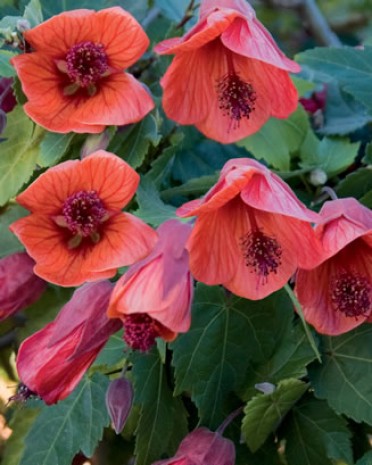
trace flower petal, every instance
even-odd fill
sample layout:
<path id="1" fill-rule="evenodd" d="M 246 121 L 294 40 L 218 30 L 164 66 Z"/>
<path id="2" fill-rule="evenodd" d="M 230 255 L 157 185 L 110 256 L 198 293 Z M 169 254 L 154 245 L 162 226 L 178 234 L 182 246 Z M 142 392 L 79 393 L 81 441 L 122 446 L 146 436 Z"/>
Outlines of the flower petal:
<path id="1" fill-rule="evenodd" d="M 126 69 L 137 61 L 143 54 L 146 50 L 150 42 L 145 32 L 140 25 L 131 14 L 119 7 L 113 7 L 99 11 L 93 15 L 91 20 L 92 28 L 92 35 L 90 40 L 104 45 L 109 61 L 109 65 L 115 69 Z"/>
<path id="2" fill-rule="evenodd" d="M 142 258 L 148 254 L 154 246 L 157 240 L 157 233 L 150 227 L 141 220 L 133 215 L 126 213 L 121 213 L 110 218 L 104 225 L 100 241 L 95 245 L 86 257 L 82 266 L 84 271 L 101 272 L 111 269 L 129 265 Z"/>
<path id="3" fill-rule="evenodd" d="M 246 18 L 237 17 L 234 21 L 221 35 L 221 41 L 227 48 L 240 55 L 250 58 L 256 59 L 286 71 L 295 72 L 299 72 L 301 69 L 299 65 L 285 56 L 278 47 L 271 35 L 263 25 L 255 18 Z"/>
<path id="4" fill-rule="evenodd" d="M 80 169 L 83 177 L 82 188 L 88 190 L 95 190 L 100 198 L 104 203 L 107 210 L 112 211 L 121 210 L 131 199 L 135 193 L 139 183 L 140 177 L 125 161 L 113 154 L 102 149 L 91 154 L 82 161 Z"/>
<path id="5" fill-rule="evenodd" d="M 121 74 L 120 73 L 111 75 L 100 82 L 100 88 L 96 94 L 83 102 L 75 108 L 73 115 L 75 119 L 88 128 L 87 132 L 94 132 L 88 129 L 100 125 L 123 125 L 140 121 L 144 116 L 154 108 L 154 103 L 151 97 L 139 81 L 136 80 L 132 75 L 125 73 Z"/>

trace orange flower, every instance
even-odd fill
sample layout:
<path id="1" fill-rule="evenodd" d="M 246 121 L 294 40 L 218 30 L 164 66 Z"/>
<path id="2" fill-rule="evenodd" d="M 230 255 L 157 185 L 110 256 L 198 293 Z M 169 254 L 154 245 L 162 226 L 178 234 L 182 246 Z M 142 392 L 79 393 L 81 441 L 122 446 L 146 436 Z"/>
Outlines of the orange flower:
<path id="1" fill-rule="evenodd" d="M 77 286 L 86 281 L 92 281 L 112 277 L 118 267 L 131 264 L 149 253 L 158 238 L 155 231 L 133 215 L 120 211 L 134 195 L 139 182 L 139 175 L 124 161 L 112 154 L 104 151 L 98 151 L 83 160 L 68 161 L 50 169 L 43 174 L 22 193 L 16 198 L 19 203 L 33 213 L 29 216 L 22 218 L 13 223 L 10 228 L 25 246 L 29 254 L 36 262 L 34 273 L 50 282 L 64 286 Z"/>
<path id="2" fill-rule="evenodd" d="M 297 108 L 298 95 L 288 73 L 300 71 L 299 65 L 285 57 L 263 25 L 256 19 L 254 11 L 245 0 L 202 0 L 200 10 L 200 21 L 184 36 L 163 41 L 154 48 L 160 54 L 176 54 L 161 82 L 164 91 L 163 106 L 168 117 L 182 124 L 194 124 L 205 136 L 223 143 L 231 143 L 253 134 L 272 116 L 279 118 L 285 118 Z"/>
<path id="3" fill-rule="evenodd" d="M 300 269 L 297 274 L 295 291 L 302 306 L 305 318 L 320 333 L 330 335 L 337 335 L 347 332 L 365 322 L 372 322 L 372 212 L 353 198 L 344 198 L 325 203 L 320 212 L 322 222 L 315 227 L 315 234 L 319 237 L 324 249 L 324 255 L 315 268 L 308 270 Z"/>
<path id="4" fill-rule="evenodd" d="M 309 223 L 319 221 L 318 215 L 305 207 L 286 184 L 276 175 L 255 160 L 245 158 L 229 160 L 222 170 L 219 181 L 203 198 L 189 202 L 178 209 L 177 214 L 183 217 L 198 216 L 186 246 L 190 254 L 190 270 L 196 279 L 209 285 L 222 284 L 234 294 L 254 300 L 262 298 L 283 287 L 299 266 L 308 270 L 319 262 L 322 250 Z"/>
<path id="5" fill-rule="evenodd" d="M 66 133 L 72 131 L 80 133 L 98 133 L 104 130 L 106 125 L 122 125 L 139 121 L 154 107 L 151 97 L 141 84 L 131 75 L 122 71 L 137 61 L 147 48 L 149 40 L 142 28 L 131 15 L 119 7 L 113 7 L 98 12 L 82 9 L 62 13 L 24 33 L 25 39 L 34 51 L 16 57 L 11 60 L 21 81 L 23 90 L 29 100 L 24 107 L 26 114 L 38 124 L 54 132 Z"/>

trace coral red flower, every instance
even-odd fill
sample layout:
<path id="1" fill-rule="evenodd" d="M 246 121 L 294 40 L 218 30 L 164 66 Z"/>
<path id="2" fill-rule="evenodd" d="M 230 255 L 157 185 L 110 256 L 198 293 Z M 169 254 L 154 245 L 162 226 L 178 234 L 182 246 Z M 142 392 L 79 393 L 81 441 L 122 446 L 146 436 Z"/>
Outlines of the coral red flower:
<path id="1" fill-rule="evenodd" d="M 191 232 L 191 226 L 175 220 L 168 220 L 158 228 L 159 239 L 150 255 L 130 268 L 117 282 L 111 297 L 108 312 L 109 317 L 119 318 L 123 320 L 125 330 L 124 339 L 130 347 L 144 351 L 148 350 L 155 343 L 155 338 L 159 336 L 168 342 L 176 338 L 178 332 L 186 332 L 190 326 L 190 309 L 193 293 L 193 282 L 190 274 L 188 253 L 185 247 L 185 243 Z"/>
<path id="2" fill-rule="evenodd" d="M 223 437 L 217 432 L 212 432 L 206 428 L 198 428 L 186 436 L 182 441 L 174 457 L 168 459 L 157 461 L 152 465 L 234 465 L 235 461 L 235 447 L 233 442 Z"/>
<path id="3" fill-rule="evenodd" d="M 237 295 L 251 299 L 260 299 L 281 288 L 299 267 L 310 268 L 318 261 L 321 250 L 310 224 L 318 220 L 318 215 L 307 209 L 296 197 L 287 184 L 263 165 L 252 159 L 241 158 L 229 160 L 225 165 L 217 183 L 202 199 L 189 202 L 179 208 L 177 212 L 181 217 L 198 216 L 195 225 L 186 246 L 190 253 L 190 269 L 195 278 L 209 285 L 221 284 Z"/>
<path id="4" fill-rule="evenodd" d="M 149 40 L 142 28 L 130 14 L 119 7 L 113 7 L 96 12 L 92 10 L 82 9 L 65 12 L 55 16 L 34 28 L 24 32 L 24 38 L 32 48 L 33 52 L 20 55 L 11 60 L 22 83 L 22 88 L 28 99 L 24 107 L 26 114 L 38 124 L 54 132 L 66 133 L 72 131 L 80 133 L 97 133 L 102 131 L 106 125 L 121 125 L 139 121 L 154 107 L 153 101 L 143 86 L 131 75 L 122 71 L 136 62 L 148 47 Z"/>
<path id="5" fill-rule="evenodd" d="M 322 262 L 312 270 L 298 270 L 295 289 L 306 319 L 320 333 L 331 335 L 336 335 L 344 333 L 360 325 L 366 321 L 372 322 L 372 212 L 352 198 L 345 198 L 325 203 L 320 213 L 323 222 L 315 227 L 315 232 L 323 244 L 324 254 Z"/>
<path id="6" fill-rule="evenodd" d="M 5 257 L 0 260 L 0 321 L 27 307 L 39 299 L 46 287 L 46 282 L 33 273 L 33 268 L 35 263 L 26 253 L 20 252 Z"/>
<path id="7" fill-rule="evenodd" d="M 109 152 L 98 151 L 81 161 L 75 160 L 62 163 L 44 173 L 16 198 L 19 203 L 33 213 L 29 216 L 18 220 L 9 227 L 24 245 L 28 253 L 36 262 L 35 273 L 50 282 L 64 286 L 77 286 L 86 281 L 92 281 L 112 277 L 118 267 L 131 264 L 149 253 L 157 239 L 155 231 L 133 215 L 120 211 L 134 195 L 139 182 L 139 176 L 126 162 Z"/>
<path id="8" fill-rule="evenodd" d="M 270 116 L 285 118 L 296 109 L 298 99 L 297 92 L 288 74 L 300 70 L 299 65 L 285 57 L 263 25 L 256 19 L 254 11 L 245 0 L 202 0 L 199 21 L 184 37 L 165 40 L 154 48 L 160 54 L 176 54 L 161 82 L 164 91 L 163 106 L 168 117 L 182 124 L 193 124 L 208 137 L 223 143 L 230 143 L 248 136 L 259 130 Z"/>
<path id="9" fill-rule="evenodd" d="M 113 285 L 107 281 L 102 281 L 97 283 L 89 283 L 76 290 L 71 299 L 61 310 L 56 319 L 41 330 L 24 340 L 19 349 L 16 362 L 19 377 L 24 386 L 20 394 L 25 398 L 31 393 L 39 396 L 49 405 L 65 398 L 72 392 L 107 341 L 110 336 L 119 330 L 122 325 L 120 321 L 107 318 L 106 311 Z"/>

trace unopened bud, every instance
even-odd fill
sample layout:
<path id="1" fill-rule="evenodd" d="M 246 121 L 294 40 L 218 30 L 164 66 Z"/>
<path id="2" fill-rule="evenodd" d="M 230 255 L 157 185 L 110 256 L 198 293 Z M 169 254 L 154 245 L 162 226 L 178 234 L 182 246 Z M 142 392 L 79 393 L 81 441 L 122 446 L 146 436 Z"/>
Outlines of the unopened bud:
<path id="1" fill-rule="evenodd" d="M 89 135 L 86 139 L 81 151 L 80 155 L 81 159 L 83 159 L 92 153 L 101 150 L 105 150 L 109 144 L 110 138 L 110 134 L 109 130 L 105 130 L 102 133 Z"/>
<path id="2" fill-rule="evenodd" d="M 255 389 L 256 389 L 264 394 L 272 394 L 275 390 L 276 388 L 274 387 L 276 386 L 271 383 L 267 382 L 265 382 L 261 383 L 255 384 Z"/>
<path id="3" fill-rule="evenodd" d="M 118 435 L 123 429 L 131 409 L 133 398 L 133 388 L 131 382 L 125 378 L 118 378 L 111 382 L 106 393 L 106 406 L 115 431 Z"/>
<path id="4" fill-rule="evenodd" d="M 22 33 L 31 28 L 31 26 L 28 20 L 24 18 L 17 20 L 16 26 L 17 30 Z"/>
<path id="5" fill-rule="evenodd" d="M 328 177 L 325 171 L 321 169 L 318 168 L 313 170 L 310 174 L 309 179 L 310 183 L 314 186 L 319 186 L 323 185 L 327 182 L 328 178 Z"/>

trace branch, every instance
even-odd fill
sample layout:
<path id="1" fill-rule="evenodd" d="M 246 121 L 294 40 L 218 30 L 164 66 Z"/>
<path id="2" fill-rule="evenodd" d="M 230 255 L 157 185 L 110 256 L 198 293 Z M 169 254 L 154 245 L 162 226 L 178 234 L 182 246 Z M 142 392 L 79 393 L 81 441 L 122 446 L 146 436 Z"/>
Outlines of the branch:
<path id="1" fill-rule="evenodd" d="M 320 45 L 324 46 L 341 47 L 342 43 L 337 36 L 331 29 L 327 21 L 318 6 L 315 0 L 264 0 L 264 3 L 267 3 L 274 7 L 283 8 L 291 8 L 296 10 L 302 19 L 303 23 L 307 26 L 312 36 L 317 40 Z"/>

